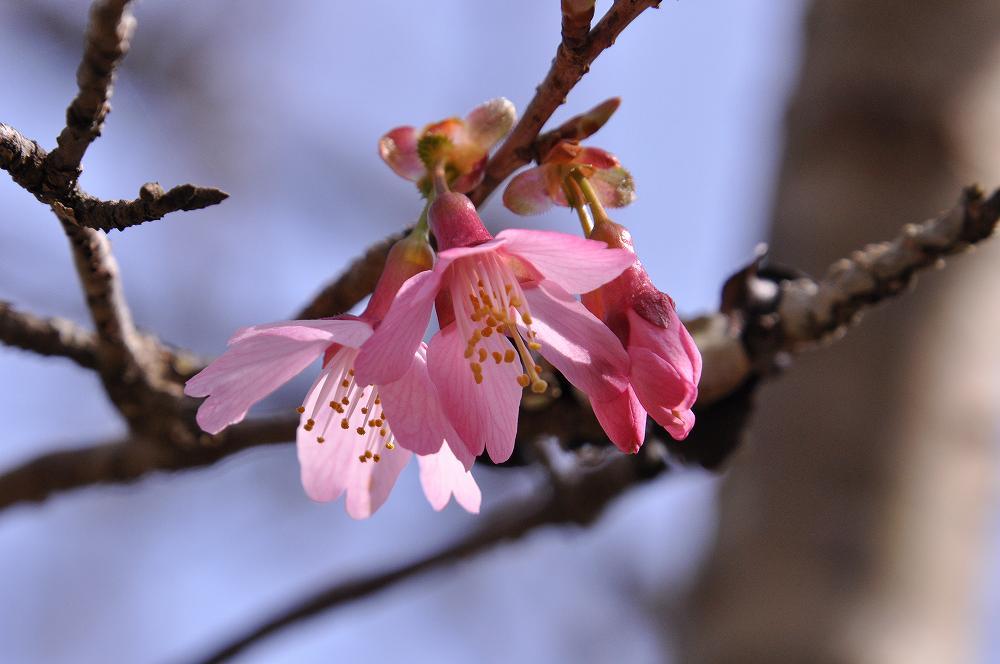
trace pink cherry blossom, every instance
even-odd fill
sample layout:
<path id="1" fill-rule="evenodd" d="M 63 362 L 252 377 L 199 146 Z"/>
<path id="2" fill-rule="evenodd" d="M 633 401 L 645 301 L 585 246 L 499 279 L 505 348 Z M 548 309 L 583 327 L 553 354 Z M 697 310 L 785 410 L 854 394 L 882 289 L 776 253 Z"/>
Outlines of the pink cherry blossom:
<path id="1" fill-rule="evenodd" d="M 643 442 L 647 412 L 677 440 L 685 439 L 696 420 L 691 409 L 697 398 L 697 386 L 701 376 L 702 362 L 700 352 L 678 316 L 672 299 L 655 287 L 635 253 L 630 234 L 624 227 L 605 219 L 599 220 L 591 237 L 629 252 L 633 259 L 631 266 L 615 279 L 582 297 L 583 303 L 614 332 L 626 347 L 630 359 L 629 388 L 612 400 L 592 400 L 593 409 L 609 437 L 623 451 L 636 452 Z"/>
<path id="2" fill-rule="evenodd" d="M 441 330 L 432 338 L 427 351 L 428 370 L 449 422 L 473 456 L 486 450 L 495 462 L 506 461 L 513 451 L 520 397 L 525 386 L 539 393 L 548 389 L 532 354 L 539 353 L 580 389 L 597 401 L 615 397 L 627 387 L 628 355 L 614 334 L 571 295 L 591 291 L 620 274 L 634 259 L 627 251 L 608 249 L 605 243 L 554 232 L 506 229 L 494 239 L 485 228 L 469 199 L 460 193 L 440 193 L 429 208 L 429 220 L 441 249 L 435 269 L 415 275 L 404 284 L 377 331 L 363 346 L 354 366 L 362 380 L 379 384 L 401 379 L 408 359 L 420 345 L 436 300 Z"/>
<path id="3" fill-rule="evenodd" d="M 466 192 L 478 185 L 483 178 L 488 154 L 491 148 L 509 132 L 516 119 L 516 111 L 512 103 L 503 97 L 485 102 L 472 110 L 464 119 L 452 118 L 428 125 L 419 130 L 411 126 L 396 127 L 379 140 L 379 153 L 383 160 L 401 177 L 416 182 L 425 193 L 430 190 L 430 171 L 433 166 L 441 166 L 449 176 L 450 187 L 455 191 Z"/>
<path id="4" fill-rule="evenodd" d="M 213 434 L 244 418 L 249 408 L 305 369 L 320 356 L 324 358 L 322 369 L 301 407 L 297 443 L 302 482 L 308 496 L 318 501 L 334 500 L 346 492 L 346 509 L 353 518 L 367 518 L 385 502 L 401 470 L 416 452 L 421 469 L 421 479 L 427 498 L 435 509 L 442 509 L 452 494 L 467 511 L 478 512 L 480 492 L 470 472 L 473 460 L 441 412 L 426 366 L 426 346 L 421 344 L 403 364 L 403 372 L 397 380 L 376 385 L 357 382 L 353 366 L 358 350 L 378 326 L 400 284 L 414 274 L 430 267 L 434 258 L 425 242 L 411 236 L 392 247 L 384 273 L 367 307 L 360 317 L 346 315 L 331 319 L 279 322 L 242 329 L 230 339 L 228 350 L 185 385 L 188 396 L 207 397 L 196 414 L 200 427 Z"/>
<path id="5" fill-rule="evenodd" d="M 614 155 L 599 148 L 582 147 L 571 141 L 560 141 L 551 149 L 538 166 L 526 170 L 514 177 L 504 191 L 503 202 L 507 208 L 519 215 L 535 215 L 546 211 L 554 205 L 569 206 L 564 187 L 574 185 L 566 180 L 574 169 L 588 179 L 602 204 L 608 207 L 624 207 L 635 200 L 634 184 L 631 176 Z"/>

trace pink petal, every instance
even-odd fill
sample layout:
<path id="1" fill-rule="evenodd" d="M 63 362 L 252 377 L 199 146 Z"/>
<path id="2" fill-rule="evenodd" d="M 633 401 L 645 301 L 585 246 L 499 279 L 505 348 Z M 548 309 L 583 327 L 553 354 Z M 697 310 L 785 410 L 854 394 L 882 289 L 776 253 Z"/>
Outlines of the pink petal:
<path id="1" fill-rule="evenodd" d="M 410 126 L 396 128 L 390 131 L 379 140 L 379 153 L 381 157 L 397 174 L 406 179 L 413 181 L 419 180 L 425 174 L 425 168 L 417 152 L 417 145 L 418 137 L 416 129 Z"/>
<path id="2" fill-rule="evenodd" d="M 432 380 L 437 388 L 445 415 L 472 454 L 478 456 L 485 448 L 494 462 L 501 463 L 509 458 L 513 450 L 517 427 L 518 411 L 522 390 L 516 380 L 522 369 L 519 362 L 495 364 L 489 361 L 483 364 L 483 381 L 480 385 L 475 382 L 469 362 L 464 356 L 466 342 L 457 331 L 457 326 L 453 323 L 434 336 L 428 349 L 428 366 Z M 507 338 L 494 334 L 482 341 L 482 347 L 503 354 L 512 348 Z"/>
<path id="3" fill-rule="evenodd" d="M 477 146 L 486 151 L 508 134 L 515 123 L 517 115 L 514 105 L 507 98 L 500 97 L 483 103 L 471 111 L 465 118 L 465 127 L 468 138 Z"/>
<path id="4" fill-rule="evenodd" d="M 320 356 L 330 343 L 330 336 L 326 331 L 305 327 L 288 326 L 244 337 L 232 344 L 223 355 L 212 362 L 185 385 L 185 394 L 195 397 L 209 396 L 198 409 L 197 422 L 207 433 L 215 434 L 231 424 L 241 421 L 251 406 L 265 397 L 299 373 Z"/>
<path id="5" fill-rule="evenodd" d="M 625 169 L 619 166 L 613 168 L 598 170 L 589 180 L 602 204 L 608 207 L 615 208 L 623 207 L 632 203 L 636 198 L 634 182 L 629 172 Z"/>
<path id="6" fill-rule="evenodd" d="M 694 417 L 690 410 L 697 396 L 696 386 L 680 375 L 676 369 L 659 356 L 644 348 L 629 346 L 629 353 L 632 365 L 631 376 L 632 386 L 640 402 L 650 416 L 666 429 L 675 439 L 680 440 L 686 436 L 694 422 Z"/>
<path id="7" fill-rule="evenodd" d="M 519 174 L 510 181 L 503 194 L 503 203 L 510 210 L 516 214 L 526 216 L 541 214 L 553 206 L 553 201 L 549 195 L 545 170 L 541 167 L 533 167 Z"/>
<path id="8" fill-rule="evenodd" d="M 400 289 L 385 317 L 373 335 L 363 345 L 355 364 L 358 383 L 382 385 L 398 380 L 408 369 L 427 328 L 431 312 L 441 279 L 441 271 L 437 267 L 433 270 L 421 272 L 406 281 Z"/>
<path id="9" fill-rule="evenodd" d="M 541 345 L 540 354 L 557 368 L 574 385 L 593 399 L 602 400 L 613 399 L 628 386 L 629 357 L 617 337 L 579 302 L 553 282 L 544 281 L 533 287 L 525 287 L 524 292 L 533 320 L 531 327 Z"/>
<path id="10" fill-rule="evenodd" d="M 351 428 L 344 430 L 337 421 L 329 421 L 343 417 L 327 407 L 320 409 L 312 431 L 305 431 L 303 425 L 311 417 L 318 399 L 324 391 L 325 382 L 339 380 L 336 376 L 324 375 L 308 393 L 304 405 L 306 412 L 301 416 L 296 435 L 297 452 L 300 465 L 301 480 L 306 494 L 313 500 L 323 502 L 337 499 L 351 482 L 354 475 L 362 470 L 358 455 L 364 451 L 360 438 L 353 429 L 362 423 L 359 409 L 352 419 Z M 320 444 L 317 438 L 322 434 L 326 440 Z"/>
<path id="11" fill-rule="evenodd" d="M 636 453 L 644 441 L 646 418 L 646 411 L 639 402 L 634 390 L 629 385 L 623 392 L 612 399 L 603 401 L 591 399 L 591 406 L 599 422 L 611 441 L 622 451 L 626 453 Z"/>
<path id="12" fill-rule="evenodd" d="M 573 160 L 573 163 L 589 165 L 596 169 L 608 169 L 621 166 L 619 160 L 612 154 L 600 148 L 592 147 L 583 147 Z"/>
<path id="13" fill-rule="evenodd" d="M 372 335 L 372 325 L 351 315 L 328 319 L 283 321 L 241 328 L 228 340 L 229 345 L 262 334 L 276 334 L 298 338 L 311 335 L 318 339 L 322 337 L 327 339 L 329 343 L 335 343 L 354 348 L 358 347 Z M 315 333 L 304 331 L 312 329 Z"/>
<path id="14" fill-rule="evenodd" d="M 700 380 L 702 369 L 702 358 L 695 342 L 672 306 L 663 307 L 666 317 L 666 327 L 661 327 L 650 322 L 631 309 L 627 311 L 629 326 L 629 336 L 628 345 L 646 349 L 663 358 L 687 381 L 696 386 Z"/>
<path id="15" fill-rule="evenodd" d="M 463 508 L 472 513 L 479 513 L 481 501 L 481 492 L 473 477 L 451 451 L 448 445 L 444 445 L 437 454 L 417 457 L 420 471 L 420 480 L 426 497 L 436 511 L 442 510 L 447 504 L 452 494 Z"/>
<path id="16" fill-rule="evenodd" d="M 444 435 L 441 412 L 436 390 L 427 370 L 425 345 L 423 343 L 406 373 L 396 382 L 378 386 L 382 407 L 387 417 L 392 432 L 400 446 L 422 455 L 433 454 L 441 448 Z"/>
<path id="17" fill-rule="evenodd" d="M 634 262 L 634 256 L 625 250 L 609 249 L 605 243 L 557 232 L 516 229 L 507 229 L 498 234 L 497 239 L 505 241 L 502 250 L 529 263 L 543 275 L 545 279 L 553 281 L 570 293 L 577 294 L 591 291 L 613 279 Z"/>
<path id="18" fill-rule="evenodd" d="M 346 512 L 354 519 L 368 518 L 385 503 L 401 472 L 412 456 L 409 451 L 398 448 L 394 450 L 385 452 L 378 463 L 371 461 L 363 463 L 355 459 L 360 469 L 353 474 L 347 487 Z"/>

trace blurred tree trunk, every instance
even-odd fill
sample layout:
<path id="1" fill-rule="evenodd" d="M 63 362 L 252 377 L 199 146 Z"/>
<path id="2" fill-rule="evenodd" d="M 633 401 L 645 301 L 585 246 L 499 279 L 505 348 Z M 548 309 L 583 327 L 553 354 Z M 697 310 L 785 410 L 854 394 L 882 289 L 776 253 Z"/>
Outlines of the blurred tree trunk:
<path id="1" fill-rule="evenodd" d="M 981 586 L 994 506 L 1000 390 L 1000 243 L 995 240 L 974 255 L 957 258 L 945 272 L 924 277 L 915 293 L 878 310 L 836 346 L 800 357 L 790 371 L 762 391 L 747 445 L 723 486 L 718 540 L 689 607 L 684 663 L 958 663 L 974 659 Z M 921 220 L 954 203 L 962 185 L 981 179 L 986 187 L 1000 184 L 1000 7 L 996 0 L 816 0 L 808 17 L 802 78 L 788 113 L 786 153 L 777 196 L 771 245 L 774 260 L 820 274 L 830 262 L 867 243 L 890 238 L 906 223 Z"/>

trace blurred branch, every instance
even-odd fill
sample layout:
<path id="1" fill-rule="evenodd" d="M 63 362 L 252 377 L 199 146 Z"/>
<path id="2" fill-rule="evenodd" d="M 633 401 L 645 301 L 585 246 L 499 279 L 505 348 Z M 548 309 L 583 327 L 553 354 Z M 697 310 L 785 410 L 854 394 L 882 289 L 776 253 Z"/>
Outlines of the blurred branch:
<path id="1" fill-rule="evenodd" d="M 489 160 L 483 182 L 469 196 L 478 207 L 497 186 L 519 167 L 528 163 L 534 158 L 532 148 L 541 129 L 558 107 L 565 102 L 568 94 L 587 72 L 594 61 L 638 15 L 649 8 L 659 6 L 659 0 L 615 0 L 614 4 L 589 33 L 584 42 L 577 47 L 567 47 L 565 36 L 558 49 L 551 68 L 519 121 L 504 143 Z M 571 30 L 571 39 L 575 39 L 577 29 L 575 25 Z M 576 6 L 584 3 L 572 0 L 567 0 L 569 4 Z"/>
<path id="2" fill-rule="evenodd" d="M 483 517 L 473 530 L 455 542 L 435 553 L 411 563 L 382 572 L 335 584 L 283 611 L 200 661 L 206 664 L 229 660 L 255 643 L 289 625 L 358 598 L 367 596 L 413 576 L 460 560 L 485 550 L 503 541 L 516 539 L 540 526 L 562 524 L 584 526 L 592 523 L 612 500 L 636 484 L 656 476 L 666 468 L 661 447 L 655 443 L 644 447 L 638 455 L 629 456 L 610 451 L 598 462 L 578 462 L 562 472 L 557 486 L 542 482 L 537 490 L 526 497 L 510 501 Z"/>
<path id="3" fill-rule="evenodd" d="M 17 311 L 10 303 L 0 301 L 0 343 L 30 351 L 43 355 L 65 357 L 88 369 L 93 369 L 97 367 L 96 342 L 94 334 L 81 328 L 70 320 L 59 318 L 43 318 Z"/>
<path id="4" fill-rule="evenodd" d="M 0 509 L 24 502 L 41 502 L 57 492 L 93 485 L 129 483 L 153 471 L 173 471 L 210 465 L 223 458 L 252 447 L 286 442 L 293 433 L 298 420 L 281 419 L 247 420 L 214 437 L 203 434 L 199 444 L 184 448 L 142 435 L 79 449 L 50 452 L 0 474 Z"/>

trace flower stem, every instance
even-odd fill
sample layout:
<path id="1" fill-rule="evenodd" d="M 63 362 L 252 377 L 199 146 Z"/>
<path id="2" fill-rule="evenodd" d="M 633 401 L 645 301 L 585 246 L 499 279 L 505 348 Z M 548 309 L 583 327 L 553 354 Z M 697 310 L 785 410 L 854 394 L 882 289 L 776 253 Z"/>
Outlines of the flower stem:
<path id="1" fill-rule="evenodd" d="M 611 221 L 595 191 L 587 178 L 575 168 L 571 173 L 572 180 L 579 188 L 582 194 L 586 199 L 596 224 Z"/>
<path id="2" fill-rule="evenodd" d="M 419 217 L 417 222 L 411 231 L 409 235 L 425 242 L 429 242 L 429 232 L 428 213 L 430 205 L 434 198 L 433 193 L 427 200 Z"/>
<path id="3" fill-rule="evenodd" d="M 577 213 L 584 236 L 589 237 L 593 231 L 593 224 L 586 210 L 583 200 L 583 196 L 575 181 L 568 178 L 562 182 L 562 187 L 568 203 Z"/>

